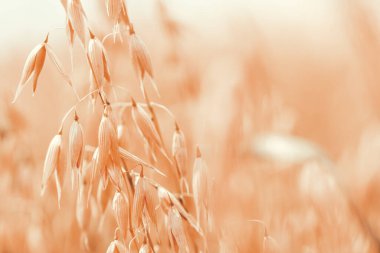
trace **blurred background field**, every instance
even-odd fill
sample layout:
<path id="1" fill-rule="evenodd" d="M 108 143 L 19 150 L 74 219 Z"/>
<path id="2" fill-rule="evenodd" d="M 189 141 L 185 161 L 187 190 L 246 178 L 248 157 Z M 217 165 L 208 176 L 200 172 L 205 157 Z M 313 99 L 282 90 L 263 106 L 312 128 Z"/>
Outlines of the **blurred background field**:
<path id="1" fill-rule="evenodd" d="M 162 97 L 157 99 L 173 111 L 184 131 L 191 147 L 199 143 L 209 168 L 209 177 L 213 179 L 212 213 L 222 244 L 220 252 L 379 252 L 380 224 L 380 29 L 379 1 L 315 1 L 244 0 L 234 1 L 128 0 L 127 4 L 136 28 L 150 51 L 156 78 Z M 0 252 L 80 252 L 79 233 L 75 220 L 74 201 L 67 184 L 62 206 L 58 209 L 53 191 L 43 197 L 39 195 L 43 161 L 48 144 L 55 133 L 65 112 L 75 101 L 72 91 L 66 86 L 48 59 L 41 75 L 36 95 L 32 98 L 30 86 L 26 88 L 20 98 L 14 105 L 10 104 L 20 77 L 24 62 L 31 49 L 42 41 L 48 31 L 65 25 L 65 13 L 59 0 L 1 0 L 0 5 L 0 73 L 1 77 L 0 96 Z M 318 159 L 311 158 L 301 162 L 293 163 L 265 159 L 254 152 L 252 146 L 256 137 L 264 133 L 297 136 L 317 145 L 332 161 L 336 168 L 332 169 Z M 125 45 L 108 40 L 105 45 L 109 55 L 115 82 L 134 92 L 139 90 Z M 105 36 L 112 25 L 107 19 L 103 1 L 82 0 L 91 21 L 96 20 L 96 32 Z M 86 60 L 78 44 L 74 47 L 76 74 L 71 77 L 80 95 L 87 94 L 88 69 L 82 67 Z M 64 30 L 56 29 L 51 32 L 51 43 L 67 71 L 71 70 Z M 94 226 L 93 241 L 98 240 L 93 252 L 103 252 L 114 234 L 106 225 L 103 236 Z M 274 242 L 265 244 L 264 226 L 248 220 L 262 220 Z M 85 123 L 90 129 L 95 121 L 89 116 Z M 87 138 L 97 133 L 95 125 Z M 171 23 L 166 23 L 165 15 L 169 15 Z M 370 234 L 361 221 L 370 226 Z M 129 95 L 121 92 L 120 96 L 129 99 Z M 108 217 L 105 222 L 112 223 L 112 218 Z"/>

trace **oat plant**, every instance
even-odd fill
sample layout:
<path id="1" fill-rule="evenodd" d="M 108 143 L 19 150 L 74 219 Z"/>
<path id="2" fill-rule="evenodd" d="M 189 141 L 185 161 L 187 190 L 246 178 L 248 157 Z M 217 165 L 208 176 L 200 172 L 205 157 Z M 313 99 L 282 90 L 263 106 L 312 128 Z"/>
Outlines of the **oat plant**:
<path id="1" fill-rule="evenodd" d="M 90 21 L 80 0 L 61 1 L 66 15 L 67 47 L 72 57 L 74 44 L 78 43 L 86 58 L 87 67 L 90 73 L 85 95 L 77 91 L 81 86 L 72 82 L 72 73 L 68 74 L 61 63 L 49 42 L 50 33 L 33 49 L 27 58 L 13 102 L 18 101 L 20 94 L 31 81 L 34 94 L 39 84 L 39 75 L 44 69 L 46 54 L 50 57 L 64 81 L 70 86 L 77 101 L 62 117 L 62 121 L 58 123 L 57 132 L 52 138 L 47 150 L 42 172 L 41 195 L 52 189 L 51 181 L 55 183 L 58 208 L 69 208 L 62 203 L 66 174 L 70 177 L 70 187 L 76 195 L 76 221 L 80 230 L 80 240 L 84 250 L 91 251 L 97 246 L 95 241 L 91 241 L 91 224 L 95 224 L 102 233 L 105 212 L 112 212 L 115 226 L 113 235 L 100 235 L 113 238 L 104 252 L 208 252 L 208 191 L 207 168 L 198 147 L 195 156 L 191 158 L 184 133 L 175 117 L 166 106 L 155 101 L 160 95 L 148 49 L 134 27 L 125 0 L 104 0 L 108 17 L 113 26 L 109 34 L 103 37 L 96 33 L 97 28 L 89 25 L 96 24 L 96 20 Z M 118 43 L 130 51 L 130 59 L 136 74 L 137 83 L 129 83 L 122 86 L 113 84 L 112 67 L 107 51 Z M 97 135 L 85 139 L 87 129 L 83 118 L 101 114 Z M 142 94 L 131 94 L 128 89 L 137 85 Z M 172 128 L 166 129 L 161 126 L 162 120 L 170 120 Z M 129 92 L 129 98 L 125 101 L 118 93 Z M 172 143 L 165 140 L 164 133 L 172 135 Z M 194 159 L 194 170 L 191 165 L 190 159 Z M 108 43 L 106 48 L 105 41 L 109 42 L 113 38 L 112 44 Z M 169 116 L 160 118 L 163 112 Z M 148 94 L 153 87 L 154 93 Z"/>

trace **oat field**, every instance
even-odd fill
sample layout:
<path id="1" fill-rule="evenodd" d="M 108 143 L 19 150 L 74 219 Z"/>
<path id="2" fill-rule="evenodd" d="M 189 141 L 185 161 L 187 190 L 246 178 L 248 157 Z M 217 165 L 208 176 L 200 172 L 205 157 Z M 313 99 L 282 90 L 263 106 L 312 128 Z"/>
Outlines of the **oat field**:
<path id="1" fill-rule="evenodd" d="M 195 253 L 282 252 L 298 253 L 336 252 L 347 253 L 380 252 L 380 1 L 313 0 L 309 1 L 275 0 L 261 1 L 189 0 L 2 0 L 0 7 L 0 71 L 2 78 L 0 92 L 0 253 L 19 252 Z"/>

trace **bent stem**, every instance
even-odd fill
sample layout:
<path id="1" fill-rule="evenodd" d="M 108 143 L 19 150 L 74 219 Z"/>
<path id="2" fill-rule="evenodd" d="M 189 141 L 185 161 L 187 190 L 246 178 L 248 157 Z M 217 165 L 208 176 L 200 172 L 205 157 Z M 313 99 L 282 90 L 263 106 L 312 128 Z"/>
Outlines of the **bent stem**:
<path id="1" fill-rule="evenodd" d="M 88 97 L 97 92 L 100 92 L 100 89 L 95 89 L 97 90 L 92 91 L 84 96 L 85 97 L 80 98 L 75 105 L 72 106 L 65 114 L 62 120 L 61 119 L 61 124 L 59 129 L 62 129 L 65 122 L 67 118 L 70 114 L 77 106 L 88 98 Z"/>

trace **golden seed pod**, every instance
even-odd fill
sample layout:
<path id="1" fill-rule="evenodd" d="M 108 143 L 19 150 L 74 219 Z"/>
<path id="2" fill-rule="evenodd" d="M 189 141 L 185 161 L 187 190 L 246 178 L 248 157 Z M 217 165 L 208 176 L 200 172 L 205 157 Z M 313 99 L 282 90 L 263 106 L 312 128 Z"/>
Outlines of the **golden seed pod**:
<path id="1" fill-rule="evenodd" d="M 160 145 L 160 139 L 159 135 L 154 126 L 154 124 L 146 111 L 131 98 L 132 102 L 132 117 L 140 133 L 148 142 L 152 142 L 159 147 Z"/>
<path id="2" fill-rule="evenodd" d="M 97 38 L 90 32 L 90 39 L 88 45 L 87 56 L 89 64 L 90 64 L 91 70 L 98 88 L 103 86 L 103 81 L 104 79 L 108 81 L 110 81 L 110 75 L 109 71 L 107 58 L 106 56 L 105 49 L 101 41 Z"/>
<path id="3" fill-rule="evenodd" d="M 107 167 L 107 175 L 111 182 L 116 188 L 120 188 L 124 184 L 123 177 L 121 169 L 118 165 L 119 164 L 115 162 L 112 156 L 111 156 L 108 162 Z"/>
<path id="4" fill-rule="evenodd" d="M 98 88 L 99 89 L 98 85 L 95 80 L 91 70 L 90 69 L 89 76 L 89 89 L 88 93 L 91 93 L 91 105 L 94 112 L 95 108 L 96 100 L 98 95 L 98 94 L 99 93 L 95 92 Z"/>
<path id="5" fill-rule="evenodd" d="M 205 207 L 207 206 L 208 192 L 207 173 L 207 169 L 205 164 L 201 156 L 201 154 L 199 148 L 197 148 L 197 156 L 194 162 L 193 170 L 192 185 L 193 189 L 194 201 L 197 217 L 198 226 L 200 225 L 201 213 L 205 211 Z"/>
<path id="6" fill-rule="evenodd" d="M 43 68 L 46 56 L 46 44 L 48 40 L 48 36 L 47 36 L 44 42 L 41 43 L 36 46 L 29 54 L 26 60 L 22 73 L 20 81 L 17 88 L 15 96 L 12 102 L 13 103 L 15 102 L 30 79 L 33 79 L 33 94 L 35 93 L 37 86 L 37 82 L 42 69 Z"/>
<path id="7" fill-rule="evenodd" d="M 126 126 L 122 124 L 119 124 L 117 127 L 117 132 L 118 146 L 123 147 L 123 148 L 127 147 L 128 143 L 128 131 Z"/>
<path id="8" fill-rule="evenodd" d="M 130 50 L 132 57 L 132 62 L 136 72 L 138 76 L 142 79 L 144 78 L 145 74 L 147 74 L 151 77 L 153 77 L 153 72 L 151 60 L 150 56 L 146 47 L 144 43 L 139 36 L 134 33 L 133 29 L 132 27 L 131 34 L 132 32 L 130 39 Z"/>
<path id="9" fill-rule="evenodd" d="M 62 136 L 61 131 L 60 133 L 54 136 L 49 145 L 47 153 L 45 158 L 44 165 L 42 181 L 42 184 L 41 195 L 44 193 L 47 183 L 48 180 L 58 166 L 60 154 L 62 143 Z"/>
<path id="10" fill-rule="evenodd" d="M 177 209 L 173 206 L 169 209 L 168 214 L 168 225 L 169 229 L 175 240 L 179 248 L 179 252 L 183 253 L 188 252 L 189 252 L 189 248 L 187 242 L 184 226 L 182 218 L 180 214 Z"/>
<path id="11" fill-rule="evenodd" d="M 106 165 L 106 160 L 103 159 L 103 161 L 99 155 L 99 147 L 97 147 L 94 152 L 93 154 L 91 164 L 92 162 L 91 173 L 91 182 L 93 182 L 98 172 L 102 171 Z"/>
<path id="12" fill-rule="evenodd" d="M 62 193 L 62 189 L 63 187 L 65 174 L 67 166 L 67 158 L 65 153 L 62 147 L 61 148 L 59 154 L 57 168 L 54 173 L 56 186 L 57 192 L 58 207 L 60 208 Z"/>
<path id="13" fill-rule="evenodd" d="M 107 114 L 103 114 L 102 118 L 99 125 L 98 136 L 99 159 L 102 161 L 106 161 L 107 162 L 111 147 L 112 126 Z"/>
<path id="14" fill-rule="evenodd" d="M 93 75 L 98 87 L 101 87 L 103 83 L 104 71 L 104 64 L 102 55 L 103 55 L 101 43 L 98 39 L 94 37 L 89 40 L 87 53 L 88 59 L 92 72 Z"/>
<path id="15" fill-rule="evenodd" d="M 106 253 L 126 253 L 127 251 L 126 247 L 119 241 L 117 240 L 113 240 L 108 247 Z"/>
<path id="16" fill-rule="evenodd" d="M 153 224 L 157 224 L 157 220 L 156 207 L 158 203 L 157 194 L 157 192 L 155 188 L 151 185 L 145 182 L 144 183 L 145 199 L 146 209 L 151 220 Z"/>
<path id="17" fill-rule="evenodd" d="M 82 167 L 83 157 L 84 142 L 83 135 L 83 130 L 81 124 L 79 123 L 77 114 L 75 112 L 75 119 L 70 128 L 69 137 L 69 160 L 71 171 L 71 179 L 72 189 L 74 188 L 75 182 L 79 182 L 80 167 L 81 168 Z"/>
<path id="18" fill-rule="evenodd" d="M 132 222 L 133 228 L 137 228 L 141 226 L 142 220 L 142 215 L 144 206 L 145 194 L 144 185 L 142 177 L 138 176 L 136 180 L 135 187 L 135 192 L 133 201 L 132 212 Z"/>
<path id="19" fill-rule="evenodd" d="M 119 230 L 120 230 L 124 240 L 126 240 L 128 232 L 129 224 L 129 205 L 128 200 L 122 192 L 117 191 L 114 196 L 112 204 L 112 207 L 114 214 Z"/>
<path id="20" fill-rule="evenodd" d="M 172 144 L 172 155 L 175 156 L 177 152 L 181 150 L 182 149 L 186 149 L 186 146 L 185 137 L 183 132 L 179 127 L 177 123 L 175 124 L 176 128 L 175 131 L 173 135 Z"/>
<path id="21" fill-rule="evenodd" d="M 81 125 L 78 120 L 78 117 L 75 113 L 75 119 L 70 128 L 69 137 L 69 156 L 71 168 L 72 169 L 77 168 L 75 169 L 80 169 L 83 159 L 83 152 L 84 142 L 83 133 L 83 129 Z"/>
<path id="22" fill-rule="evenodd" d="M 105 108 L 99 127 L 98 136 L 99 153 L 100 159 L 106 161 L 106 164 L 108 164 L 111 157 L 113 164 L 118 168 L 120 164 L 120 157 L 118 148 L 118 144 L 117 133 L 113 122 L 108 113 L 107 108 Z"/>
<path id="23" fill-rule="evenodd" d="M 68 0 L 67 3 L 67 12 L 68 18 L 71 24 L 73 29 L 80 40 L 84 48 L 85 46 L 86 48 L 87 38 L 88 34 L 87 33 L 88 30 L 87 21 L 86 15 L 84 11 L 80 0 Z"/>
<path id="24" fill-rule="evenodd" d="M 153 252 L 151 248 L 148 244 L 144 244 L 140 247 L 139 252 L 140 253 L 151 253 Z"/>
<path id="25" fill-rule="evenodd" d="M 173 135 L 172 144 L 172 155 L 175 161 L 179 175 L 180 179 L 186 176 L 187 151 L 184 133 L 180 130 L 179 126 L 176 123 L 176 129 Z"/>
<path id="26" fill-rule="evenodd" d="M 203 232 L 201 228 L 197 223 L 197 222 L 186 210 L 182 205 L 180 201 L 176 198 L 176 196 L 166 189 L 160 186 L 157 189 L 159 201 L 160 205 L 164 212 L 164 213 L 168 214 L 169 210 L 172 206 L 174 206 L 185 220 L 195 229 L 200 236 L 204 236 Z"/>
<path id="27" fill-rule="evenodd" d="M 138 228 L 142 222 L 142 216 L 144 207 L 145 207 L 151 220 L 154 224 L 157 224 L 156 207 L 158 202 L 157 199 L 157 193 L 155 189 L 152 185 L 146 183 L 143 177 L 143 172 L 136 178 L 135 188 L 135 192 L 133 200 L 132 211 L 132 224 L 134 228 Z"/>
<path id="28" fill-rule="evenodd" d="M 164 212 L 167 213 L 168 213 L 169 209 L 171 205 L 171 200 L 167 190 L 161 187 L 158 187 L 157 191 L 160 205 Z"/>
<path id="29" fill-rule="evenodd" d="M 107 15 L 110 17 L 114 24 L 117 23 L 123 10 L 123 0 L 106 0 L 106 5 Z"/>

